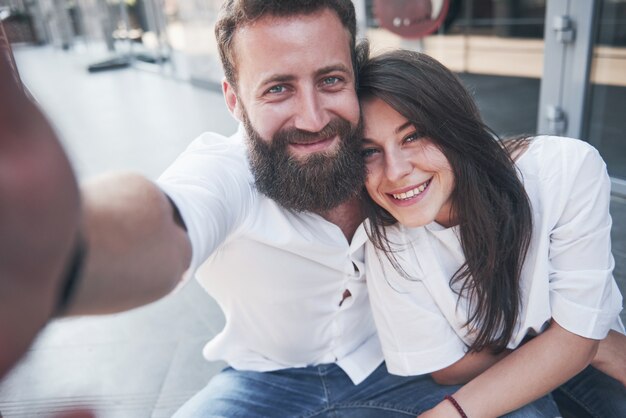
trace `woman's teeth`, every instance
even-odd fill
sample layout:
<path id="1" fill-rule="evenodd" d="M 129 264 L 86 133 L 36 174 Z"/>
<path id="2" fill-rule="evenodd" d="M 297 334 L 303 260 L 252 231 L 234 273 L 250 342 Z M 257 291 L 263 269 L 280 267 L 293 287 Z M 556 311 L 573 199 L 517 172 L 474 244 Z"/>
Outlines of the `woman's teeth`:
<path id="1" fill-rule="evenodd" d="M 416 188 L 399 194 L 392 194 L 392 196 L 396 199 L 400 200 L 404 200 L 409 199 L 417 195 L 418 195 L 425 190 L 428 186 L 430 182 L 430 180 L 429 180 Z"/>

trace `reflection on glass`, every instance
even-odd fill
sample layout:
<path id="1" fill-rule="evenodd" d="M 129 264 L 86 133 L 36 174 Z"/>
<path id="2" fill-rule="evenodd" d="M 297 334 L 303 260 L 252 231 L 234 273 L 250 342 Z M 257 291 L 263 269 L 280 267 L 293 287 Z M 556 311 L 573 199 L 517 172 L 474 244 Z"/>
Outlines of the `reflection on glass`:
<path id="1" fill-rule="evenodd" d="M 417 40 L 406 39 L 381 28 L 377 14 L 381 3 L 402 10 L 402 3 L 411 3 L 417 0 L 398 0 L 382 2 L 368 0 L 366 4 L 368 12 L 368 35 L 374 52 L 388 48 L 401 47 L 420 50 L 434 57 L 456 72 L 475 95 L 485 120 L 499 135 L 535 134 L 537 127 L 537 121 L 540 81 L 543 69 L 543 38 L 546 4 L 546 0 L 451 0 L 446 18 L 436 34 Z"/>
<path id="2" fill-rule="evenodd" d="M 626 180 L 626 116 L 626 0 L 602 0 L 600 5 L 591 71 L 591 92 L 588 110 L 587 137 L 599 150 L 607 164 L 610 175 Z"/>

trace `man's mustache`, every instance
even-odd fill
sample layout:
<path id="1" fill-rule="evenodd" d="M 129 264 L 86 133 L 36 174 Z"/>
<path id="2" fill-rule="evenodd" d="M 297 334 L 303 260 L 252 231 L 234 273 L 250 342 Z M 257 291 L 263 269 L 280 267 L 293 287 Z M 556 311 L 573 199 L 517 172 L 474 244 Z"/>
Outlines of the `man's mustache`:
<path id="1" fill-rule="evenodd" d="M 308 144 L 318 142 L 338 135 L 343 136 L 351 131 L 350 123 L 344 119 L 336 117 L 329 122 L 324 128 L 317 132 L 306 131 L 295 128 L 290 128 L 280 131 L 275 134 L 272 143 L 276 145 L 280 144 L 284 145 L 291 144 Z"/>

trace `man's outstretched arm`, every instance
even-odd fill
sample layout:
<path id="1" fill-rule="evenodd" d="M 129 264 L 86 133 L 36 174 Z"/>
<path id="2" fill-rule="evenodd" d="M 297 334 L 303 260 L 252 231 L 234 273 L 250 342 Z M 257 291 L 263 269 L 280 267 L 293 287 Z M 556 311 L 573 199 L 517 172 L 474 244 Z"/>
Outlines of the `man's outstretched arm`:
<path id="1" fill-rule="evenodd" d="M 184 228 L 175 220 L 173 207 L 154 183 L 134 174 L 120 174 L 104 176 L 87 182 L 79 189 L 70 164 L 54 132 L 44 116 L 19 85 L 5 56 L 0 54 L 0 202 L 0 319 L 0 345 L 13 341 L 28 342 L 53 314 L 59 314 L 59 303 L 65 292 L 69 296 L 61 314 L 68 315 L 117 312 L 151 302 L 168 293 L 180 280 L 189 263 L 192 251 Z M 85 243 L 85 254 L 72 287 L 67 285 L 81 238 Z M 11 338 L 14 332 L 19 332 L 21 337 Z"/>
<path id="2" fill-rule="evenodd" d="M 155 183 L 139 175 L 131 173 L 105 174 L 82 184 L 83 210 L 83 232 L 87 247 L 86 259 L 74 293 L 65 314 L 71 315 L 111 313 L 129 309 L 155 301 L 170 292 L 180 281 L 191 260 L 191 245 L 184 227 L 177 219 L 174 207 Z"/>

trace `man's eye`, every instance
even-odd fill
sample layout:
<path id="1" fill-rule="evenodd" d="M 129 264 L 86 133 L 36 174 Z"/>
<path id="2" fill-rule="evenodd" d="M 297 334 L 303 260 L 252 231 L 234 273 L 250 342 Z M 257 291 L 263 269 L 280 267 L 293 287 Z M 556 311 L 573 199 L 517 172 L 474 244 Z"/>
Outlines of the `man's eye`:
<path id="1" fill-rule="evenodd" d="M 277 85 L 272 87 L 267 90 L 267 93 L 274 94 L 281 93 L 285 91 L 286 90 L 285 86 L 281 85 Z"/>
<path id="2" fill-rule="evenodd" d="M 322 83 L 327 86 L 331 86 L 336 84 L 340 82 L 342 80 L 338 77 L 331 76 L 323 79 Z"/>

